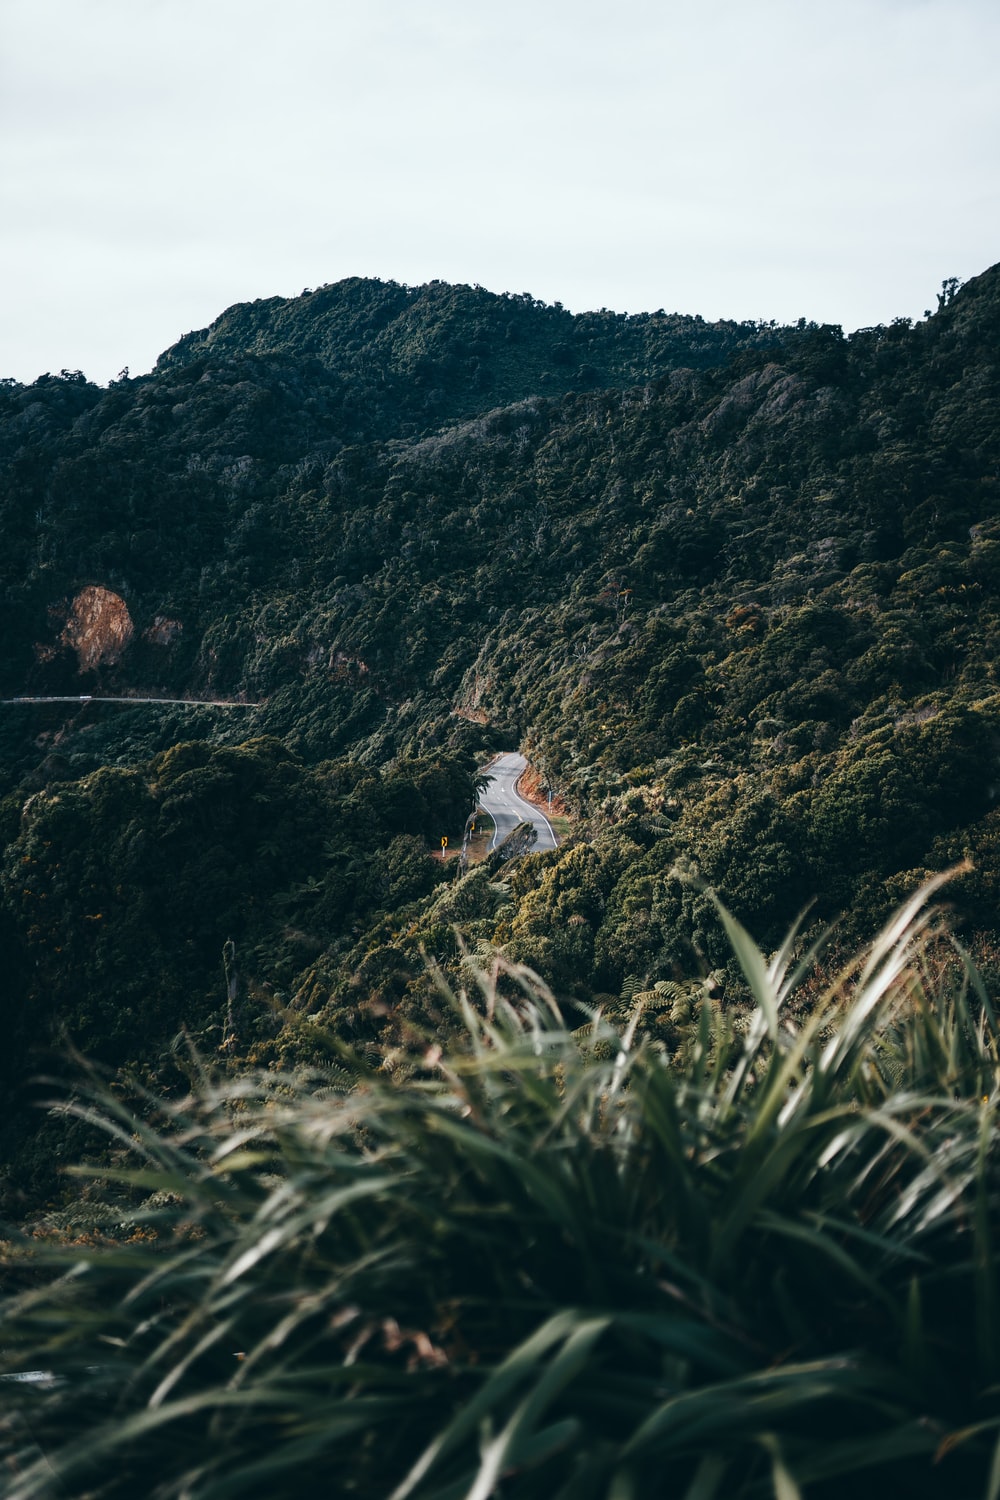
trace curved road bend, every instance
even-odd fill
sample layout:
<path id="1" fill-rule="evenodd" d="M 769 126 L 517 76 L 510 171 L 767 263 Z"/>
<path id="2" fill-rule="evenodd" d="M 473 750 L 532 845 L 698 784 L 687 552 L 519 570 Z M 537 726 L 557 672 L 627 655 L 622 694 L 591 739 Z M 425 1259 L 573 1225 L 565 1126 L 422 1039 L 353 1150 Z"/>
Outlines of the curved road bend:
<path id="1" fill-rule="evenodd" d="M 480 797 L 479 806 L 492 817 L 496 826 L 496 833 L 489 847 L 492 852 L 520 823 L 529 822 L 535 826 L 538 836 L 532 852 L 539 852 L 557 847 L 557 841 L 550 823 L 541 810 L 521 797 L 516 790 L 516 783 L 527 767 L 526 758 L 518 753 L 512 752 L 499 755 L 484 771 L 493 779 L 491 785 Z"/>

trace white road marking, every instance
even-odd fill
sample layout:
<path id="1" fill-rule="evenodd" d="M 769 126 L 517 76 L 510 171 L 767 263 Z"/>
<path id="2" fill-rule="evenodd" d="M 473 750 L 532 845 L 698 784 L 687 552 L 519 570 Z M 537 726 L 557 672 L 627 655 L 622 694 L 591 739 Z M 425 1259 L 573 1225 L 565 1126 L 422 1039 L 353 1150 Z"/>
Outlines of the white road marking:
<path id="1" fill-rule="evenodd" d="M 558 843 L 550 822 L 542 811 L 520 796 L 516 789 L 516 781 L 524 773 L 527 763 L 524 757 L 512 751 L 496 757 L 484 772 L 494 777 L 494 783 L 480 800 L 480 807 L 494 819 L 495 831 L 489 850 L 494 850 L 519 822 L 530 822 L 540 834 L 540 851 L 557 847 Z"/>

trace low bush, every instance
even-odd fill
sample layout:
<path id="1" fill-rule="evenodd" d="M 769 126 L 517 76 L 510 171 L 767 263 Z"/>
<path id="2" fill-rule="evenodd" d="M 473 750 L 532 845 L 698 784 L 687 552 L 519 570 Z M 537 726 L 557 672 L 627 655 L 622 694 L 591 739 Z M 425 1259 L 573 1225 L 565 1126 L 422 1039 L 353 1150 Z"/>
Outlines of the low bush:
<path id="1" fill-rule="evenodd" d="M 75 1109 L 105 1124 L 118 1162 L 89 1169 L 112 1222 L 92 1231 L 7 1246 L 6 1262 L 22 1288 L 8 1296 L 0 1324 L 4 1368 L 2 1434 L 9 1500 L 346 1496 L 400 1500 L 625 1500 L 649 1497 L 864 1496 L 995 1497 L 1000 1489 L 996 1243 L 1000 1228 L 998 1027 L 988 995 L 930 905 L 939 876 L 805 1009 L 794 1001 L 816 955 L 794 958 L 795 935 L 768 961 L 726 911 L 719 913 L 755 1001 L 749 1020 L 706 997 L 677 1048 L 644 1028 L 641 1005 L 623 1025 L 602 1018 L 571 1032 L 546 987 L 530 970 L 497 963 L 454 1002 L 465 1026 L 460 1046 L 429 1044 L 409 1074 L 372 1071 L 343 1051 L 331 1074 L 261 1074 L 219 1084 L 206 1075 L 186 1102 L 141 1119 L 105 1095 Z M 31 1367 L 48 1373 L 40 1382 L 10 1378 Z"/>

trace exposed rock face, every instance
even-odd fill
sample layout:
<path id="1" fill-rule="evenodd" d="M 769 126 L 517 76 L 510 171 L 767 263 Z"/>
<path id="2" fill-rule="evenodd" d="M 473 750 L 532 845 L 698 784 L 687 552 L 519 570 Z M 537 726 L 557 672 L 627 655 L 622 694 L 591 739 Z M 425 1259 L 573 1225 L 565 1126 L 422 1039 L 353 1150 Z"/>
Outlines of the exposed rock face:
<path id="1" fill-rule="evenodd" d="M 169 646 L 177 636 L 181 634 L 183 630 L 182 622 L 162 615 L 157 615 L 151 624 L 143 634 L 143 639 L 151 644 L 162 646 Z"/>
<path id="2" fill-rule="evenodd" d="M 60 637 L 61 642 L 76 651 L 81 672 L 118 662 L 134 633 L 134 626 L 126 604 L 120 596 L 99 586 L 88 586 L 78 593 L 72 603 L 69 616 Z"/>

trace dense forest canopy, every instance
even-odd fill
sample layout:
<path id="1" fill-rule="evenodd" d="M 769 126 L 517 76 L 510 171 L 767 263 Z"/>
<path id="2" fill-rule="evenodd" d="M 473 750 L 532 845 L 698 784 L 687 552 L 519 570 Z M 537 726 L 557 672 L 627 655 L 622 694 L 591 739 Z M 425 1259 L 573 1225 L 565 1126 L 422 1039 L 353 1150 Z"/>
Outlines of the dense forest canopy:
<path id="1" fill-rule="evenodd" d="M 566 999 L 583 1003 L 711 974 L 724 994 L 729 954 L 702 885 L 710 882 L 767 945 L 805 905 L 859 938 L 926 873 L 970 856 L 975 869 L 955 886 L 956 920 L 987 965 L 996 961 L 1000 760 L 1000 267 L 960 287 L 946 283 L 934 316 L 844 334 L 837 326 L 708 322 L 675 314 L 579 313 L 477 288 L 356 280 L 236 307 L 166 351 L 151 374 L 97 388 L 76 371 L 0 385 L 1 697 L 73 696 L 77 702 L 0 706 L 0 821 L 7 1082 L 23 1078 L 64 1032 L 98 1059 L 164 1073 L 183 1027 L 211 1048 L 265 1061 L 307 1046 L 302 1017 L 320 1016 L 361 1046 L 405 1045 L 407 1029 L 440 1025 L 424 955 L 460 963 L 458 941 L 534 964 Z M 442 832 L 460 832 L 489 754 L 520 744 L 573 813 L 573 834 L 558 851 L 453 880 L 426 855 Z M 140 696 L 233 700 L 240 709 L 98 702 Z M 40 1167 L 11 1168 L 14 1197 Z"/>

